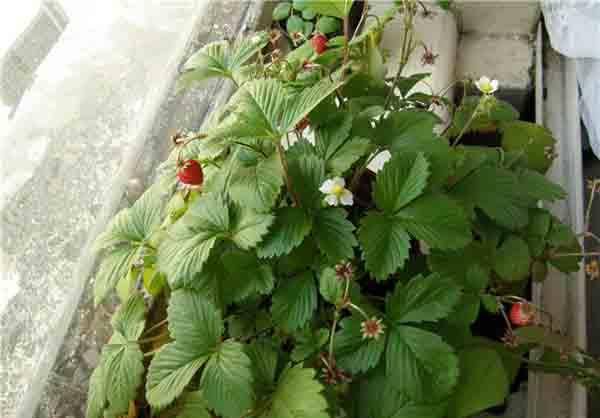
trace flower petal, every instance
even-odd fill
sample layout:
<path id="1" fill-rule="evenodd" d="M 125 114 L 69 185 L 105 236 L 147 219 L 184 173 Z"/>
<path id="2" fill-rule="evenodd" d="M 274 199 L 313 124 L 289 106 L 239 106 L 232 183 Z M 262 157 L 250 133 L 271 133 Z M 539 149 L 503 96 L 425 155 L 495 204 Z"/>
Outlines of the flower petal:
<path id="1" fill-rule="evenodd" d="M 332 194 L 328 194 L 324 199 L 328 205 L 333 206 L 337 206 L 339 203 L 338 198 L 336 195 Z"/>
<path id="2" fill-rule="evenodd" d="M 498 90 L 499 84 L 498 80 L 493 80 L 490 82 L 492 89 L 492 93 Z"/>
<path id="3" fill-rule="evenodd" d="M 330 179 L 326 179 L 318 190 L 325 194 L 329 194 L 333 192 L 333 189 L 335 185 L 334 181 Z"/>
<path id="4" fill-rule="evenodd" d="M 353 195 L 349 190 L 345 189 L 341 195 L 339 200 L 343 204 L 341 205 L 349 206 L 353 205 Z"/>
<path id="5" fill-rule="evenodd" d="M 333 182 L 336 186 L 345 187 L 345 179 L 341 177 L 334 177 L 332 180 Z"/>

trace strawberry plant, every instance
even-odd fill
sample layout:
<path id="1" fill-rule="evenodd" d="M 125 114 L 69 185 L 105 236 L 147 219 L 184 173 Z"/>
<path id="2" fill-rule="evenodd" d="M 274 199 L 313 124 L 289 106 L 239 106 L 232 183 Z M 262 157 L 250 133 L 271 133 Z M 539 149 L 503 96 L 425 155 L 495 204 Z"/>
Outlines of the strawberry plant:
<path id="1" fill-rule="evenodd" d="M 102 257 L 95 281 L 95 302 L 100 304 L 117 288 L 122 303 L 112 320 L 114 332 L 89 383 L 88 418 L 134 416 L 250 418 L 387 417 L 464 417 L 504 402 L 523 355 L 497 341 L 474 334 L 472 326 L 484 311 L 507 319 L 508 332 L 513 332 L 505 308 L 517 301 L 509 316 L 520 325 L 543 326 L 534 309 L 521 300 L 531 279 L 543 281 L 550 266 L 567 273 L 579 270 L 579 244 L 573 232 L 542 205 L 565 198 L 564 191 L 543 176 L 554 157 L 554 139 L 543 127 L 520 121 L 513 107 L 493 96 L 499 83 L 482 77 L 476 84 L 482 94 L 465 97 L 445 129 L 434 108 L 449 105 L 441 94 L 415 93 L 413 87 L 428 75 L 403 76 L 402 69 L 417 45 L 410 32 L 402 43 L 399 71 L 389 78 L 378 42 L 385 24 L 398 17 L 410 24 L 420 6 L 408 0 L 368 23 L 361 34 L 330 39 L 326 51 L 314 51 L 309 42 L 285 56 L 277 53 L 277 34 L 259 33 L 236 42 L 223 41 L 206 45 L 186 62 L 180 86 L 197 85 L 216 77 L 229 79 L 237 91 L 201 132 L 176 136 L 172 156 L 162 165 L 157 182 L 131 207 L 119 212 L 96 243 Z M 331 1 L 332 7 L 346 19 L 351 1 Z M 464 145 L 493 135 L 497 144 Z"/>

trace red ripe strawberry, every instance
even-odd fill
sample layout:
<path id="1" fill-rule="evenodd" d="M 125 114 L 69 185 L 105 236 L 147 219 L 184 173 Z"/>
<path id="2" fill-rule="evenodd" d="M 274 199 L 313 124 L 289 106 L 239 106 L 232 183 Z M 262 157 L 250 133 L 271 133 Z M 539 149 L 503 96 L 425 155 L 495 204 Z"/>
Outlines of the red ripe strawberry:
<path id="1" fill-rule="evenodd" d="M 512 305 L 509 315 L 511 321 L 513 325 L 518 326 L 523 326 L 530 325 L 534 321 L 535 317 L 535 310 L 530 304 L 526 303 L 519 302 Z"/>
<path id="2" fill-rule="evenodd" d="M 313 50 L 319 55 L 323 53 L 327 50 L 327 41 L 328 41 L 326 36 L 322 34 L 316 34 L 316 35 L 312 37 L 311 42 Z"/>
<path id="3" fill-rule="evenodd" d="M 203 171 L 201 165 L 197 161 L 193 160 L 186 160 L 180 167 L 177 173 L 177 176 L 180 182 L 186 185 L 191 186 L 198 186 L 202 185 L 203 181 Z"/>

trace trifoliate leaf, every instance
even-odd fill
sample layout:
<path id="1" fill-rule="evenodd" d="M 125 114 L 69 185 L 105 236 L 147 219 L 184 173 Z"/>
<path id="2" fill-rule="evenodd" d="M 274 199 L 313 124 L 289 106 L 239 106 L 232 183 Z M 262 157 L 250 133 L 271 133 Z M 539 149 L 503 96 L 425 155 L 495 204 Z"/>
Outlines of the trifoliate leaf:
<path id="1" fill-rule="evenodd" d="M 274 220 L 274 215 L 256 212 L 250 209 L 236 207 L 232 214 L 232 222 L 230 235 L 230 239 L 241 249 L 248 250 L 255 247 L 263 239 Z"/>
<path id="2" fill-rule="evenodd" d="M 321 272 L 319 279 L 319 290 L 322 297 L 328 302 L 335 305 L 341 303 L 344 293 L 345 284 L 343 279 L 338 278 L 334 268 L 328 267 Z"/>
<path id="3" fill-rule="evenodd" d="M 459 301 L 452 312 L 448 316 L 446 319 L 448 323 L 459 326 L 469 326 L 474 322 L 475 322 L 479 314 L 480 308 L 480 295 L 471 293 L 463 293 Z"/>
<path id="4" fill-rule="evenodd" d="M 459 182 L 451 192 L 452 196 L 465 203 L 482 209 L 484 213 L 504 227 L 511 229 L 521 228 L 528 224 L 528 213 L 527 204 L 524 200 L 518 178 L 515 174 L 505 169 L 497 167 L 485 166 L 476 170 Z"/>
<path id="5" fill-rule="evenodd" d="M 312 316 L 317 306 L 317 291 L 314 278 L 311 272 L 306 272 L 298 276 L 292 278 L 288 278 L 274 291 L 272 306 L 272 313 L 275 323 L 288 331 L 292 331 L 303 326 Z"/>
<path id="6" fill-rule="evenodd" d="M 327 411 L 328 406 L 327 402 L 321 393 L 323 391 L 323 387 L 315 378 L 316 373 L 314 369 L 303 368 L 300 366 L 286 368 L 278 380 L 277 386 L 263 413 L 258 417 L 263 418 L 329 418 Z"/>
<path id="7" fill-rule="evenodd" d="M 212 418 L 209 412 L 207 403 L 201 391 L 195 391 L 193 392 L 189 392 L 184 394 L 181 399 L 178 406 L 178 412 L 176 418 Z"/>
<path id="8" fill-rule="evenodd" d="M 285 207 L 277 210 L 275 220 L 269 231 L 257 249 L 258 256 L 262 258 L 267 258 L 289 254 L 293 249 L 301 244 L 306 236 L 310 233 L 312 226 L 311 218 L 307 214 L 302 208 L 294 207 Z"/>
<path id="9" fill-rule="evenodd" d="M 233 44 L 227 41 L 219 41 L 208 44 L 191 56 L 186 62 L 183 67 L 184 73 L 178 81 L 178 88 L 184 88 L 196 84 L 200 84 L 212 78 L 219 77 L 229 78 L 233 79 L 238 72 L 242 71 L 245 64 L 260 50 L 267 44 L 269 38 L 267 32 L 260 32 L 253 36 L 249 37 L 244 37 Z"/>
<path id="10" fill-rule="evenodd" d="M 340 149 L 349 137 L 352 127 L 352 115 L 348 113 L 338 113 L 334 115 L 326 122 L 328 123 L 319 126 L 315 131 L 315 148 L 318 154 L 326 161 L 332 158 L 338 149 Z"/>
<path id="11" fill-rule="evenodd" d="M 399 390 L 415 402 L 425 401 L 430 402 L 436 402 L 448 396 L 458 381 L 459 372 L 458 367 L 458 360 L 451 347 L 446 344 L 439 336 L 417 328 L 406 326 L 395 326 L 388 332 L 386 354 L 386 375 L 395 382 Z"/>
<path id="12" fill-rule="evenodd" d="M 171 286 L 175 288 L 188 278 L 193 276 L 201 271 L 211 251 L 218 239 L 229 231 L 230 223 L 230 216 L 229 209 L 223 197 L 219 195 L 205 195 L 196 200 L 189 208 L 185 215 L 169 229 L 167 238 L 163 241 L 158 250 L 158 266 L 166 275 Z"/>
<path id="13" fill-rule="evenodd" d="M 480 292 L 487 286 L 492 260 L 491 250 L 485 245 L 480 242 L 473 242 L 466 247 L 460 250 L 452 251 L 432 251 L 428 258 L 428 263 L 432 271 L 446 277 L 450 277 L 457 283 L 466 290 L 474 292 Z"/>
<path id="14" fill-rule="evenodd" d="M 491 407 L 503 404 L 509 392 L 510 383 L 501 358 L 495 351 L 489 348 L 478 347 L 464 348 L 459 352 L 460 372 L 460 377 L 458 385 L 449 402 L 449 418 L 456 418 L 470 417 Z"/>
<path id="15" fill-rule="evenodd" d="M 323 328 L 316 330 L 314 330 L 309 327 L 306 327 L 295 335 L 295 345 L 290 358 L 295 362 L 300 362 L 319 352 L 323 346 L 325 346 L 329 339 L 329 331 Z"/>
<path id="16" fill-rule="evenodd" d="M 394 214 L 409 203 L 419 197 L 427 185 L 427 181 L 429 174 L 429 165 L 423 154 L 417 154 L 415 158 L 409 154 L 399 154 L 386 163 L 381 171 L 378 173 L 374 191 L 374 199 L 379 209 L 389 214 Z"/>
<path id="17" fill-rule="evenodd" d="M 278 154 L 274 153 L 268 158 L 258 160 L 256 164 L 238 169 L 232 178 L 229 193 L 232 199 L 242 207 L 246 207 L 262 212 L 270 210 L 273 206 L 280 192 L 281 187 L 284 183 L 282 166 Z"/>
<path id="18" fill-rule="evenodd" d="M 464 247 L 472 240 L 471 228 L 463 209 L 453 200 L 443 194 L 429 194 L 419 198 L 397 212 L 396 217 L 412 236 L 418 239 L 425 241 L 430 247 L 442 249 L 456 249 Z"/>
<path id="19" fill-rule="evenodd" d="M 362 256 L 365 261 L 367 269 L 370 272 L 379 280 L 383 280 L 403 266 L 409 254 L 410 242 L 410 237 L 400 221 L 394 217 L 375 212 L 369 212 L 361 221 L 361 225 L 358 232 L 359 241 L 363 252 Z"/>
<path id="20" fill-rule="evenodd" d="M 494 257 L 493 264 L 494 269 L 502 279 L 509 281 L 517 281 L 525 279 L 529 273 L 531 260 L 527 243 L 521 238 L 515 235 L 509 235 L 497 250 Z"/>
<path id="21" fill-rule="evenodd" d="M 355 137 L 347 140 L 326 163 L 328 169 L 334 174 L 341 175 L 351 168 L 354 163 L 358 161 L 361 157 L 365 156 L 371 148 L 371 144 L 369 140 L 365 138 Z"/>
<path id="22" fill-rule="evenodd" d="M 452 279 L 440 276 L 439 274 L 433 273 L 426 277 L 420 275 L 413 278 L 406 284 L 399 282 L 396 286 L 394 293 L 388 300 L 387 309 L 387 314 L 390 319 L 397 323 L 418 323 L 428 321 L 435 321 L 446 317 L 453 309 L 461 297 L 461 291 L 458 286 Z"/>
<path id="23" fill-rule="evenodd" d="M 355 229 L 354 225 L 347 219 L 347 212 L 341 208 L 325 208 L 318 211 L 315 215 L 312 229 L 314 238 L 318 247 L 328 258 L 331 262 L 338 262 L 342 260 L 353 258 L 354 254 L 353 247 L 358 244 L 353 233 Z"/>
<path id="24" fill-rule="evenodd" d="M 299 201 L 300 206 L 304 208 L 318 208 L 323 200 L 323 196 L 319 189 L 325 179 L 325 163 L 321 158 L 314 155 L 301 154 L 297 153 L 295 158 L 288 159 L 288 172 L 291 179 L 291 185 L 292 191 L 290 191 Z"/>
<path id="25" fill-rule="evenodd" d="M 553 153 L 556 141 L 548 129 L 540 125 L 522 121 L 514 121 L 501 124 L 502 140 L 502 148 L 508 152 L 516 152 L 523 153 L 527 160 L 527 166 L 531 169 L 543 174 L 548 170 L 552 163 L 553 159 Z"/>
<path id="26" fill-rule="evenodd" d="M 370 369 L 376 367 L 379 362 L 385 347 L 386 334 L 380 335 L 378 339 L 370 338 L 364 338 L 361 329 L 361 324 L 364 319 L 354 316 L 343 319 L 340 323 L 341 329 L 337 334 L 334 341 L 337 364 L 343 369 L 355 374 L 365 372 Z"/>
<path id="27" fill-rule="evenodd" d="M 167 344 L 154 356 L 149 367 L 146 385 L 146 397 L 150 405 L 160 409 L 171 403 L 176 397 L 180 395 L 194 375 L 207 360 L 210 354 L 218 344 L 223 332 L 223 323 L 220 313 L 213 304 L 202 294 L 193 290 L 181 289 L 174 292 L 171 297 L 168 310 L 169 330 L 175 341 Z"/>
<path id="28" fill-rule="evenodd" d="M 494 97 L 488 96 L 483 99 L 478 96 L 470 96 L 465 98 L 455 113 L 452 124 L 448 132 L 448 137 L 456 137 L 462 132 L 484 132 L 495 131 L 505 123 L 515 121 L 519 116 L 519 112 L 510 104 Z M 481 100 L 486 100 L 485 106 L 478 106 Z M 477 114 L 474 113 L 477 109 Z"/>
<path id="29" fill-rule="evenodd" d="M 339 74 L 332 74 L 333 83 L 329 78 L 324 78 L 313 86 L 297 94 L 290 94 L 285 88 L 283 82 L 273 79 L 260 79 L 247 82 L 232 96 L 227 107 L 229 115 L 221 121 L 219 125 L 210 132 L 211 136 L 238 139 L 246 138 L 278 141 L 290 131 L 322 101 L 343 84 Z"/>
<path id="30" fill-rule="evenodd" d="M 219 345 L 216 352 L 211 355 L 204 369 L 201 380 L 200 385 L 207 403 L 217 414 L 226 418 L 238 418 L 246 413 L 252 407 L 254 398 L 252 387 L 253 378 L 250 360 L 244 351 L 244 346 L 240 343 L 232 341 L 225 341 Z"/>

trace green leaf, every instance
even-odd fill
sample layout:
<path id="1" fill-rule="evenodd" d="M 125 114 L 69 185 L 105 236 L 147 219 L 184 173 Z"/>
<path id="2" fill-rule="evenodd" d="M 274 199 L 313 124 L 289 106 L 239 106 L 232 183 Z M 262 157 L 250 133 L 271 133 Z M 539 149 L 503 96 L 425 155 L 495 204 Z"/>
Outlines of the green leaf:
<path id="1" fill-rule="evenodd" d="M 311 8 L 321 15 L 331 16 L 336 17 L 342 19 L 346 17 L 349 13 L 352 5 L 353 0 L 312 0 L 307 2 L 307 6 Z"/>
<path id="2" fill-rule="evenodd" d="M 278 354 L 276 345 L 269 339 L 258 339 L 246 347 L 246 352 L 251 361 L 253 368 L 254 381 L 257 388 L 261 388 L 264 390 L 270 387 L 275 381 L 276 374 L 277 370 Z"/>
<path id="3" fill-rule="evenodd" d="M 295 207 L 285 207 L 277 210 L 275 221 L 269 232 L 257 249 L 258 256 L 262 258 L 278 257 L 282 255 L 288 254 L 302 243 L 305 237 L 310 233 L 312 226 L 311 218 L 301 208 Z"/>
<path id="4" fill-rule="evenodd" d="M 319 189 L 325 179 L 325 162 L 319 157 L 315 155 L 308 155 L 299 153 L 289 150 L 288 153 L 292 153 L 293 157 L 288 159 L 288 173 L 291 179 L 291 183 L 292 193 L 298 198 L 299 203 L 302 207 L 311 209 L 320 207 L 323 197 Z"/>
<path id="5" fill-rule="evenodd" d="M 304 31 L 303 29 L 304 36 L 308 38 L 312 33 L 314 29 L 314 23 L 310 21 L 305 21 L 304 24 Z M 303 15 L 304 17 L 304 13 L 303 11 Z"/>
<path id="6" fill-rule="evenodd" d="M 106 396 L 110 403 L 110 409 L 116 412 L 126 413 L 130 402 L 136 398 L 138 388 L 142 382 L 142 376 L 145 369 L 143 363 L 143 354 L 138 344 L 129 341 L 119 334 L 117 332 L 103 349 L 106 384 Z"/>
<path id="7" fill-rule="evenodd" d="M 275 279 L 272 270 L 270 266 L 258 260 L 254 254 L 246 252 L 234 251 L 223 255 L 222 262 L 227 279 L 224 285 L 230 299 L 234 302 L 236 302 L 257 294 L 269 294 L 273 290 Z"/>
<path id="8" fill-rule="evenodd" d="M 281 162 L 277 153 L 274 153 L 266 159 L 259 159 L 256 164 L 238 169 L 232 177 L 229 192 L 231 199 L 242 207 L 246 207 L 262 212 L 270 210 L 274 205 L 284 181 Z"/>
<path id="9" fill-rule="evenodd" d="M 510 383 L 500 356 L 493 349 L 474 347 L 464 349 L 459 352 L 460 376 L 458 385 L 449 402 L 449 418 L 462 418 L 472 416 L 491 407 L 503 404 L 509 393 L 509 387 Z"/>
<path id="10" fill-rule="evenodd" d="M 370 141 L 363 138 L 349 138 L 350 133 L 352 126 L 352 118 L 350 114 L 338 114 L 325 125 L 316 130 L 316 134 L 315 147 L 318 153 L 326 162 L 326 168 L 334 174 L 342 174 L 347 170 L 370 149 Z"/>
<path id="11" fill-rule="evenodd" d="M 361 329 L 361 324 L 364 319 L 355 316 L 351 316 L 340 321 L 341 330 L 336 334 L 335 343 L 335 350 L 337 363 L 343 369 L 348 371 L 353 374 L 365 372 L 370 369 L 376 367 L 380 360 L 385 348 L 385 334 L 377 339 L 370 338 L 364 339 Z"/>
<path id="12" fill-rule="evenodd" d="M 388 299 L 387 310 L 388 317 L 396 323 L 418 323 L 428 321 L 436 321 L 445 317 L 450 313 L 460 299 L 461 295 L 461 290 L 453 280 L 440 276 L 439 274 L 433 273 L 426 277 L 420 275 L 413 278 L 406 284 L 398 283 L 391 298 Z"/>
<path id="13" fill-rule="evenodd" d="M 292 331 L 301 327 L 311 318 L 317 306 L 317 291 L 314 278 L 311 272 L 306 272 L 295 277 L 286 279 L 275 291 L 273 295 L 271 311 L 275 322 L 277 324 L 287 331 Z"/>
<path id="14" fill-rule="evenodd" d="M 454 280 L 466 290 L 476 292 L 480 292 L 486 287 L 489 280 L 489 275 L 491 260 L 490 249 L 485 245 L 480 242 L 475 241 L 463 249 L 455 251 L 432 251 L 428 258 L 428 262 L 431 270 L 444 276 L 450 277 Z"/>
<path id="15" fill-rule="evenodd" d="M 167 406 L 181 394 L 198 371 L 205 364 L 209 357 L 208 353 L 199 354 L 193 350 L 190 351 L 188 347 L 175 343 L 169 343 L 162 347 L 160 351 L 154 356 L 148 370 L 148 375 L 146 385 L 146 398 L 149 404 L 154 408 L 161 409 Z"/>
<path id="16" fill-rule="evenodd" d="M 357 137 L 349 139 L 335 152 L 335 154 L 326 162 L 328 170 L 335 174 L 341 175 L 351 168 L 353 164 L 365 155 L 366 155 L 371 148 L 371 144 L 368 139 Z"/>
<path id="17" fill-rule="evenodd" d="M 316 371 L 312 369 L 303 368 L 299 365 L 294 367 L 289 367 L 283 372 L 278 381 L 276 389 L 268 403 L 266 409 L 260 416 L 260 418 L 329 418 L 327 411 L 328 406 L 327 402 L 321 393 L 324 387 L 315 379 Z"/>
<path id="18" fill-rule="evenodd" d="M 290 94 L 285 88 L 283 82 L 273 79 L 262 79 L 246 82 L 231 98 L 227 106 L 228 115 L 210 132 L 211 136 L 236 139 L 252 139 L 278 141 L 290 131 L 322 101 L 343 84 L 338 73 L 332 75 L 333 82 L 328 78 L 324 78 L 313 86 L 296 94 Z"/>
<path id="19" fill-rule="evenodd" d="M 178 88 L 184 88 L 196 84 L 201 84 L 212 78 L 223 77 L 233 79 L 237 73 L 243 71 L 245 64 L 267 44 L 269 38 L 267 32 L 260 32 L 253 36 L 242 38 L 233 44 L 228 41 L 219 41 L 208 44 L 191 56 L 186 62 L 183 67 L 184 73 L 178 81 Z"/>
<path id="20" fill-rule="evenodd" d="M 292 4 L 288 2 L 283 2 L 278 4 L 277 4 L 273 11 L 272 16 L 273 20 L 277 21 L 286 19 L 290 14 L 292 6 Z"/>
<path id="21" fill-rule="evenodd" d="M 112 317 L 111 322 L 113 329 L 129 341 L 137 341 L 144 329 L 145 323 L 145 313 L 146 309 L 143 296 L 139 294 L 134 294 L 118 309 Z"/>
<path id="22" fill-rule="evenodd" d="M 94 303 L 96 306 L 101 303 L 112 289 L 114 289 L 118 282 L 128 274 L 132 264 L 138 257 L 139 248 L 135 246 L 121 245 L 116 247 L 104 257 L 98 269 L 94 282 Z"/>
<path id="23" fill-rule="evenodd" d="M 397 213 L 396 217 L 411 235 L 426 242 L 431 248 L 448 249 L 456 249 L 465 247 L 471 240 L 471 227 L 463 210 L 454 200 L 443 194 L 429 194 L 419 198 L 403 208 Z"/>
<path id="24" fill-rule="evenodd" d="M 316 17 L 316 13 L 314 10 L 309 8 L 305 8 L 302 12 L 302 18 L 306 20 L 311 20 L 315 18 Z"/>
<path id="25" fill-rule="evenodd" d="M 108 294 L 129 271 L 132 264 L 137 258 L 139 248 L 149 241 L 162 222 L 163 209 L 166 204 L 161 187 L 153 186 L 146 191 L 131 207 L 124 209 L 115 216 L 105 232 L 98 236 L 95 243 L 95 250 L 105 250 L 106 254 L 98 270 L 94 284 L 94 301 L 96 306 L 102 302 Z"/>
<path id="26" fill-rule="evenodd" d="M 347 219 L 347 212 L 341 208 L 324 208 L 317 212 L 313 221 L 313 235 L 319 249 L 327 256 L 330 261 L 335 262 L 353 258 L 354 254 L 353 248 L 358 244 L 354 236 L 353 231 L 357 228 Z"/>
<path id="27" fill-rule="evenodd" d="M 529 170 L 523 170 L 518 173 L 519 183 L 524 195 L 531 199 L 529 206 L 535 206 L 539 200 L 550 201 L 550 202 L 563 199 L 566 197 L 566 193 L 562 187 L 550 181 L 543 175 L 535 171 Z"/>
<path id="28" fill-rule="evenodd" d="M 304 21 L 301 17 L 294 15 L 293 15 L 287 20 L 286 29 L 289 34 L 299 33 L 303 33 L 304 29 Z"/>
<path id="29" fill-rule="evenodd" d="M 529 274 L 531 260 L 527 243 L 521 238 L 515 235 L 509 235 L 495 253 L 493 268 L 502 279 L 509 281 L 517 281 L 525 279 Z"/>
<path id="30" fill-rule="evenodd" d="M 443 399 L 449 395 L 456 384 L 459 377 L 458 360 L 451 347 L 446 344 L 439 336 L 420 329 L 406 326 L 395 326 L 389 332 L 386 353 L 386 374 L 389 378 L 394 380 L 398 388 L 412 400 L 416 402 L 434 402 Z"/>
<path id="31" fill-rule="evenodd" d="M 365 261 L 367 270 L 373 274 L 379 280 L 383 280 L 403 266 L 409 255 L 410 241 L 410 237 L 401 223 L 397 218 L 374 212 L 369 212 L 361 221 L 361 225 L 358 231 L 358 236 L 361 247 L 363 251 L 362 256 Z"/>
<path id="32" fill-rule="evenodd" d="M 295 10 L 302 11 L 309 7 L 309 4 L 311 0 L 293 0 L 293 7 Z"/>
<path id="33" fill-rule="evenodd" d="M 295 362 L 300 362 L 310 357 L 319 352 L 322 347 L 329 341 L 329 330 L 322 328 L 317 330 L 313 330 L 308 327 L 299 332 L 295 337 L 295 345 L 290 357 Z"/>
<path id="34" fill-rule="evenodd" d="M 253 248 L 262 241 L 263 236 L 267 234 L 269 228 L 274 220 L 273 215 L 256 212 L 250 209 L 236 207 L 232 214 L 232 222 L 230 234 L 230 239 L 240 248 L 246 250 Z"/>
<path id="35" fill-rule="evenodd" d="M 102 361 L 96 368 L 90 377 L 88 389 L 86 414 L 86 418 L 104 418 L 103 412 L 107 403 L 106 396 L 106 378 L 104 370 L 105 367 Z"/>
<path id="36" fill-rule="evenodd" d="M 206 401 L 201 391 L 195 391 L 193 392 L 189 392 L 183 395 L 180 402 L 178 412 L 176 418 L 211 418 Z"/>
<path id="37" fill-rule="evenodd" d="M 354 408 L 352 416 L 354 418 L 442 418 L 446 416 L 446 407 L 445 403 L 436 403 L 426 402 L 417 404 L 408 400 L 405 395 L 400 392 L 397 383 L 388 377 L 383 372 L 381 367 L 363 377 L 352 384 L 351 393 L 351 398 Z"/>
<path id="38" fill-rule="evenodd" d="M 162 220 L 162 213 L 166 202 L 163 196 L 164 193 L 159 186 L 153 186 L 146 191 L 133 205 L 131 208 L 126 208 L 120 211 L 113 219 L 107 228 L 105 232 L 98 236 L 95 242 L 95 249 L 98 250 L 106 249 L 116 245 L 128 243 L 129 244 L 146 242 L 161 224 Z"/>
<path id="39" fill-rule="evenodd" d="M 250 360 L 244 351 L 244 346 L 240 343 L 232 341 L 226 341 L 221 343 L 216 352 L 210 356 L 202 375 L 200 385 L 207 403 L 217 414 L 226 418 L 238 418 L 246 413 L 253 406 L 254 394 L 252 390 L 252 384 L 253 378 Z"/>
<path id="40" fill-rule="evenodd" d="M 316 31 L 325 35 L 339 31 L 341 27 L 341 23 L 340 20 L 330 16 L 322 16 L 317 20 L 316 25 Z"/>
<path id="41" fill-rule="evenodd" d="M 175 288 L 182 284 L 184 280 L 202 271 L 204 264 L 208 258 L 212 249 L 219 238 L 223 236 L 228 232 L 230 225 L 230 219 L 229 208 L 221 195 L 204 195 L 193 202 L 184 216 L 168 230 L 168 236 L 160 245 L 158 251 L 158 265 L 161 271 L 166 274 L 170 285 Z"/>
<path id="42" fill-rule="evenodd" d="M 485 166 L 473 172 L 458 183 L 452 190 L 452 196 L 466 203 L 480 208 L 484 213 L 504 227 L 511 229 L 521 228 L 528 224 L 528 215 L 527 204 L 524 200 L 518 178 L 515 174 L 505 169 L 497 167 Z"/>
<path id="43" fill-rule="evenodd" d="M 455 113 L 452 124 L 448 132 L 448 137 L 456 137 L 465 127 L 468 123 L 468 126 L 465 132 L 483 132 L 496 131 L 503 123 L 515 121 L 519 118 L 519 113 L 513 106 L 508 103 L 487 95 L 485 105 L 480 106 L 478 114 L 473 117 L 474 113 L 482 99 L 478 96 L 470 96 L 465 98 Z"/>
<path id="44" fill-rule="evenodd" d="M 217 346 L 223 332 L 223 323 L 220 313 L 212 303 L 196 290 L 181 289 L 174 292 L 171 297 L 168 310 L 169 330 L 175 341 L 164 345 L 161 349 L 153 358 L 149 367 L 146 385 L 146 397 L 150 405 L 159 409 L 165 407 L 181 394 L 191 379 L 207 360 L 211 352 Z"/>
<path id="45" fill-rule="evenodd" d="M 527 166 L 531 169 L 543 174 L 550 168 L 553 160 L 552 156 L 556 141 L 548 129 L 540 125 L 522 121 L 513 121 L 501 125 L 502 137 L 502 148 L 508 152 L 517 152 L 522 153 L 526 156 L 527 162 Z"/>
<path id="46" fill-rule="evenodd" d="M 319 277 L 319 291 L 322 297 L 328 302 L 335 305 L 341 303 L 344 293 L 344 282 L 342 279 L 338 278 L 334 268 L 326 267 L 321 273 Z"/>
<path id="47" fill-rule="evenodd" d="M 374 191 L 374 199 L 379 209 L 390 214 L 394 214 L 421 195 L 427 184 L 427 180 L 429 175 L 429 165 L 423 154 L 419 153 L 414 157 L 404 154 L 400 154 L 393 158 L 385 164 L 382 170 L 378 173 Z"/>
<path id="48" fill-rule="evenodd" d="M 377 128 L 377 142 L 394 150 L 395 144 L 407 141 L 412 141 L 416 142 L 429 140 L 436 135 L 433 132 L 435 125 L 441 121 L 434 113 L 420 110 L 403 110 L 405 111 L 395 112 L 381 122 Z"/>

